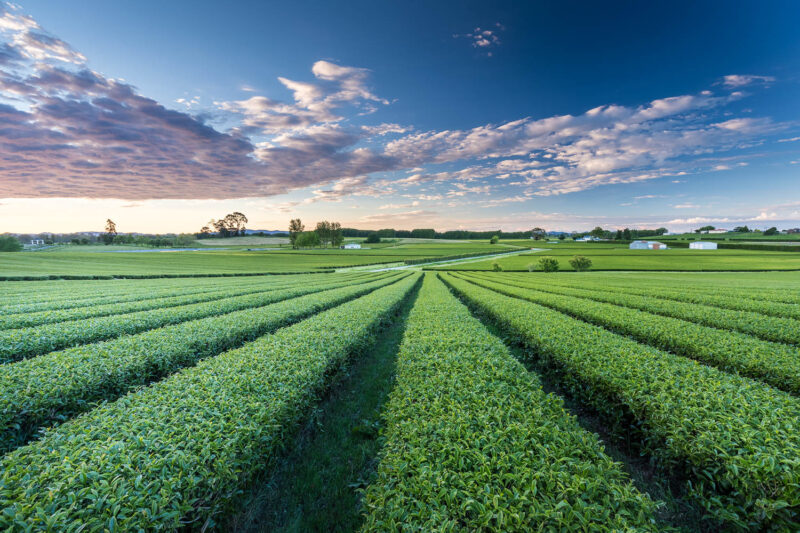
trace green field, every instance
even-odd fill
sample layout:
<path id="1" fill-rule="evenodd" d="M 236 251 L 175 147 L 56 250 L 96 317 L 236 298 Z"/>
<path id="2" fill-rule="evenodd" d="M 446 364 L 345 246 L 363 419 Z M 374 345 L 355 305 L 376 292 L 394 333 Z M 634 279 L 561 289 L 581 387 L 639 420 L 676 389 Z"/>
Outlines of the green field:
<path id="1" fill-rule="evenodd" d="M 401 263 L 405 260 L 427 260 L 467 254 L 488 254 L 518 249 L 514 246 L 464 242 L 456 244 L 440 243 L 410 243 L 398 242 L 375 245 L 361 250 L 317 249 L 293 250 L 289 248 L 265 251 L 241 249 L 224 249 L 204 251 L 163 251 L 122 247 L 82 246 L 80 251 L 71 251 L 69 247 L 58 247 L 41 251 L 8 253 L 0 254 L 0 279 L 10 277 L 83 276 L 133 276 L 235 274 L 311 272 L 366 265 Z"/>
<path id="2" fill-rule="evenodd" d="M 497 258 L 502 265 L 525 264 L 546 254 L 563 262 L 581 252 L 599 265 L 638 264 L 643 272 L 485 272 L 494 260 L 466 259 L 423 274 L 413 265 L 400 270 L 356 269 L 338 273 L 197 277 L 191 274 L 288 273 L 377 261 L 381 264 L 521 249 L 507 245 L 399 241 L 369 249 L 256 252 L 233 250 L 151 253 L 46 251 L 4 254 L 0 261 L 27 275 L 60 273 L 171 274 L 178 278 L 8 281 L 0 284 L 0 529 L 11 531 L 500 531 L 797 531 L 800 524 L 800 272 L 686 272 L 698 261 L 752 269 L 780 258 L 797 262 L 795 252 L 630 251 L 615 245 L 563 243 L 548 251 Z"/>
<path id="3" fill-rule="evenodd" d="M 581 255 L 592 259 L 592 270 L 613 271 L 671 271 L 731 271 L 800 270 L 800 252 L 784 252 L 722 249 L 716 250 L 692 250 L 685 248 L 676 248 L 664 250 L 630 250 L 627 245 L 592 243 L 578 243 L 566 242 L 558 244 L 536 244 L 540 251 L 516 255 L 510 257 L 458 265 L 445 265 L 432 268 L 447 270 L 492 270 L 494 262 L 498 263 L 505 271 L 527 271 L 530 264 L 536 265 L 541 257 L 552 257 L 558 260 L 561 270 L 573 270 L 568 262 L 573 256 Z"/>

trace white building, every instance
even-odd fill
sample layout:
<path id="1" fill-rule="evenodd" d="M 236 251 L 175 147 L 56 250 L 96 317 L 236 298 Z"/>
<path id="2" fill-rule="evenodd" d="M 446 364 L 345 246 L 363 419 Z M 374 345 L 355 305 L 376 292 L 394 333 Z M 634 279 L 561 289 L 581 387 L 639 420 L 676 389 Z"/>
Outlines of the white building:
<path id="1" fill-rule="evenodd" d="M 30 241 L 30 245 L 33 246 L 40 246 L 45 244 L 43 239 L 33 239 Z"/>
<path id="2" fill-rule="evenodd" d="M 709 230 L 704 233 L 711 234 L 722 234 L 730 232 L 728 231 L 730 230 L 718 228 L 720 229 Z"/>
<path id="3" fill-rule="evenodd" d="M 691 249 L 712 250 L 716 250 L 718 248 L 717 243 L 713 242 L 703 241 L 690 242 L 689 247 Z"/>
<path id="4" fill-rule="evenodd" d="M 361 249 L 361 244 L 359 243 L 348 243 L 341 246 L 342 249 Z"/>
<path id="5" fill-rule="evenodd" d="M 632 242 L 629 246 L 630 249 L 655 250 L 659 250 L 668 249 L 667 245 L 663 243 L 656 241 L 646 241 L 638 240 Z"/>

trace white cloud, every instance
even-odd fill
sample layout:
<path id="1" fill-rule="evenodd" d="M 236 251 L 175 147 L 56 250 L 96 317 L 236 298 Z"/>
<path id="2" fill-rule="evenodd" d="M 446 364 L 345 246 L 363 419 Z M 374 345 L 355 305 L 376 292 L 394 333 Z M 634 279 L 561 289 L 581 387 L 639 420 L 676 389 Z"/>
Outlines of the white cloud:
<path id="1" fill-rule="evenodd" d="M 755 83 L 767 83 L 774 82 L 775 78 L 771 76 L 747 75 L 726 75 L 723 79 L 722 84 L 727 87 L 732 88 L 741 87 Z"/>

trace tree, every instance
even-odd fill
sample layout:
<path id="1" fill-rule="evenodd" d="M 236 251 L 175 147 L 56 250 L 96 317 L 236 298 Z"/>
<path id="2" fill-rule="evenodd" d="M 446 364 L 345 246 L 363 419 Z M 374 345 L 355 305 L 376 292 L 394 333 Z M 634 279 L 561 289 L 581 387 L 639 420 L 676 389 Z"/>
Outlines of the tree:
<path id="1" fill-rule="evenodd" d="M 290 220 L 289 227 L 289 236 L 290 242 L 293 248 L 297 248 L 297 239 L 300 234 L 304 231 L 305 227 L 299 218 Z"/>
<path id="2" fill-rule="evenodd" d="M 632 240 L 632 236 L 631 231 L 629 228 L 625 228 L 623 231 L 623 240 Z"/>
<path id="3" fill-rule="evenodd" d="M 331 222 L 329 227 L 330 235 L 330 241 L 332 246 L 337 247 L 343 242 L 343 234 L 341 224 L 337 222 Z"/>
<path id="4" fill-rule="evenodd" d="M 369 244 L 380 243 L 381 239 L 377 232 L 373 232 L 368 235 L 364 242 Z"/>
<path id="5" fill-rule="evenodd" d="M 320 239 L 318 233 L 314 231 L 304 231 L 297 235 L 295 243 L 296 247 L 301 248 L 319 246 L 320 244 Z"/>
<path id="6" fill-rule="evenodd" d="M 15 236 L 9 235 L 0 235 L 0 252 L 14 252 L 19 251 L 23 249 L 23 247 L 19 240 Z"/>
<path id="7" fill-rule="evenodd" d="M 181 233 L 175 238 L 174 245 L 180 247 L 189 247 L 193 245 L 195 241 L 195 237 L 193 234 Z"/>
<path id="8" fill-rule="evenodd" d="M 766 230 L 763 233 L 764 236 L 768 236 L 775 235 L 779 233 L 778 229 L 775 227 L 771 227 Z"/>
<path id="9" fill-rule="evenodd" d="M 562 240 L 562 241 L 566 239 L 566 235 L 563 233 L 561 233 L 558 238 L 560 239 L 558 240 Z"/>
<path id="10" fill-rule="evenodd" d="M 226 226 L 229 232 L 234 236 L 245 234 L 246 224 L 248 221 L 247 217 L 242 212 L 235 212 L 228 214 L 225 218 Z"/>
<path id="11" fill-rule="evenodd" d="M 542 228 L 538 227 L 536 227 L 531 230 L 531 237 L 535 240 L 540 240 L 546 238 L 547 234 L 546 230 Z"/>
<path id="12" fill-rule="evenodd" d="M 559 264 L 557 260 L 553 258 L 547 257 L 542 257 L 538 262 L 538 266 L 540 270 L 547 273 L 551 272 L 555 272 L 559 270 Z"/>
<path id="13" fill-rule="evenodd" d="M 497 262 L 496 261 L 492 263 L 492 270 L 495 272 L 499 272 L 503 271 L 503 269 L 501 265 Z"/>
<path id="14" fill-rule="evenodd" d="M 117 235 L 116 225 L 111 219 L 107 219 L 105 227 L 105 233 L 103 236 L 103 240 L 106 245 L 109 245 L 113 243 L 114 239 Z"/>
<path id="15" fill-rule="evenodd" d="M 752 231 L 745 225 L 746 226 L 738 226 L 733 229 L 734 232 L 744 233 L 748 233 Z"/>
<path id="16" fill-rule="evenodd" d="M 704 226 L 695 230 L 694 229 L 695 233 L 698 233 L 707 232 L 715 229 L 715 227 L 710 225 L 706 225 L 708 226 Z"/>
<path id="17" fill-rule="evenodd" d="M 597 238 L 603 238 L 605 234 L 605 232 L 599 225 L 592 230 L 590 231 L 590 235 Z"/>
<path id="18" fill-rule="evenodd" d="M 615 235 L 615 240 L 623 240 L 623 231 L 618 229 Z"/>
<path id="19" fill-rule="evenodd" d="M 316 224 L 315 231 L 319 238 L 319 240 L 322 246 L 326 246 L 330 239 L 330 223 L 326 221 L 321 221 Z"/>
<path id="20" fill-rule="evenodd" d="M 499 238 L 497 235 L 493 235 L 490 240 L 490 244 L 496 244 L 499 242 Z"/>
<path id="21" fill-rule="evenodd" d="M 578 272 L 586 271 L 590 269 L 592 265 L 592 260 L 584 256 L 574 256 L 569 262 L 573 269 Z"/>
<path id="22" fill-rule="evenodd" d="M 201 238 L 206 238 L 210 237 L 211 233 L 211 229 L 210 229 L 209 225 L 208 225 L 201 227 L 200 233 L 198 237 Z"/>

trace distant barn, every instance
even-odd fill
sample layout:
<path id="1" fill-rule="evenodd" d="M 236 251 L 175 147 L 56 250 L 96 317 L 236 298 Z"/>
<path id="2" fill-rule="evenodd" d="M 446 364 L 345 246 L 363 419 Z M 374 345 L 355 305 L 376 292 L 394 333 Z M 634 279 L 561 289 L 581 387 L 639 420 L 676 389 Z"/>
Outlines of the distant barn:
<path id="1" fill-rule="evenodd" d="M 342 249 L 361 249 L 361 244 L 359 243 L 349 243 L 341 246 Z"/>
<path id="2" fill-rule="evenodd" d="M 632 242 L 629 246 L 630 249 L 653 250 L 662 250 L 668 248 L 666 244 L 656 241 L 648 241 L 638 240 Z"/>
<path id="3" fill-rule="evenodd" d="M 716 250 L 718 248 L 717 243 L 713 242 L 703 241 L 690 242 L 689 247 L 691 249 L 712 250 Z"/>

